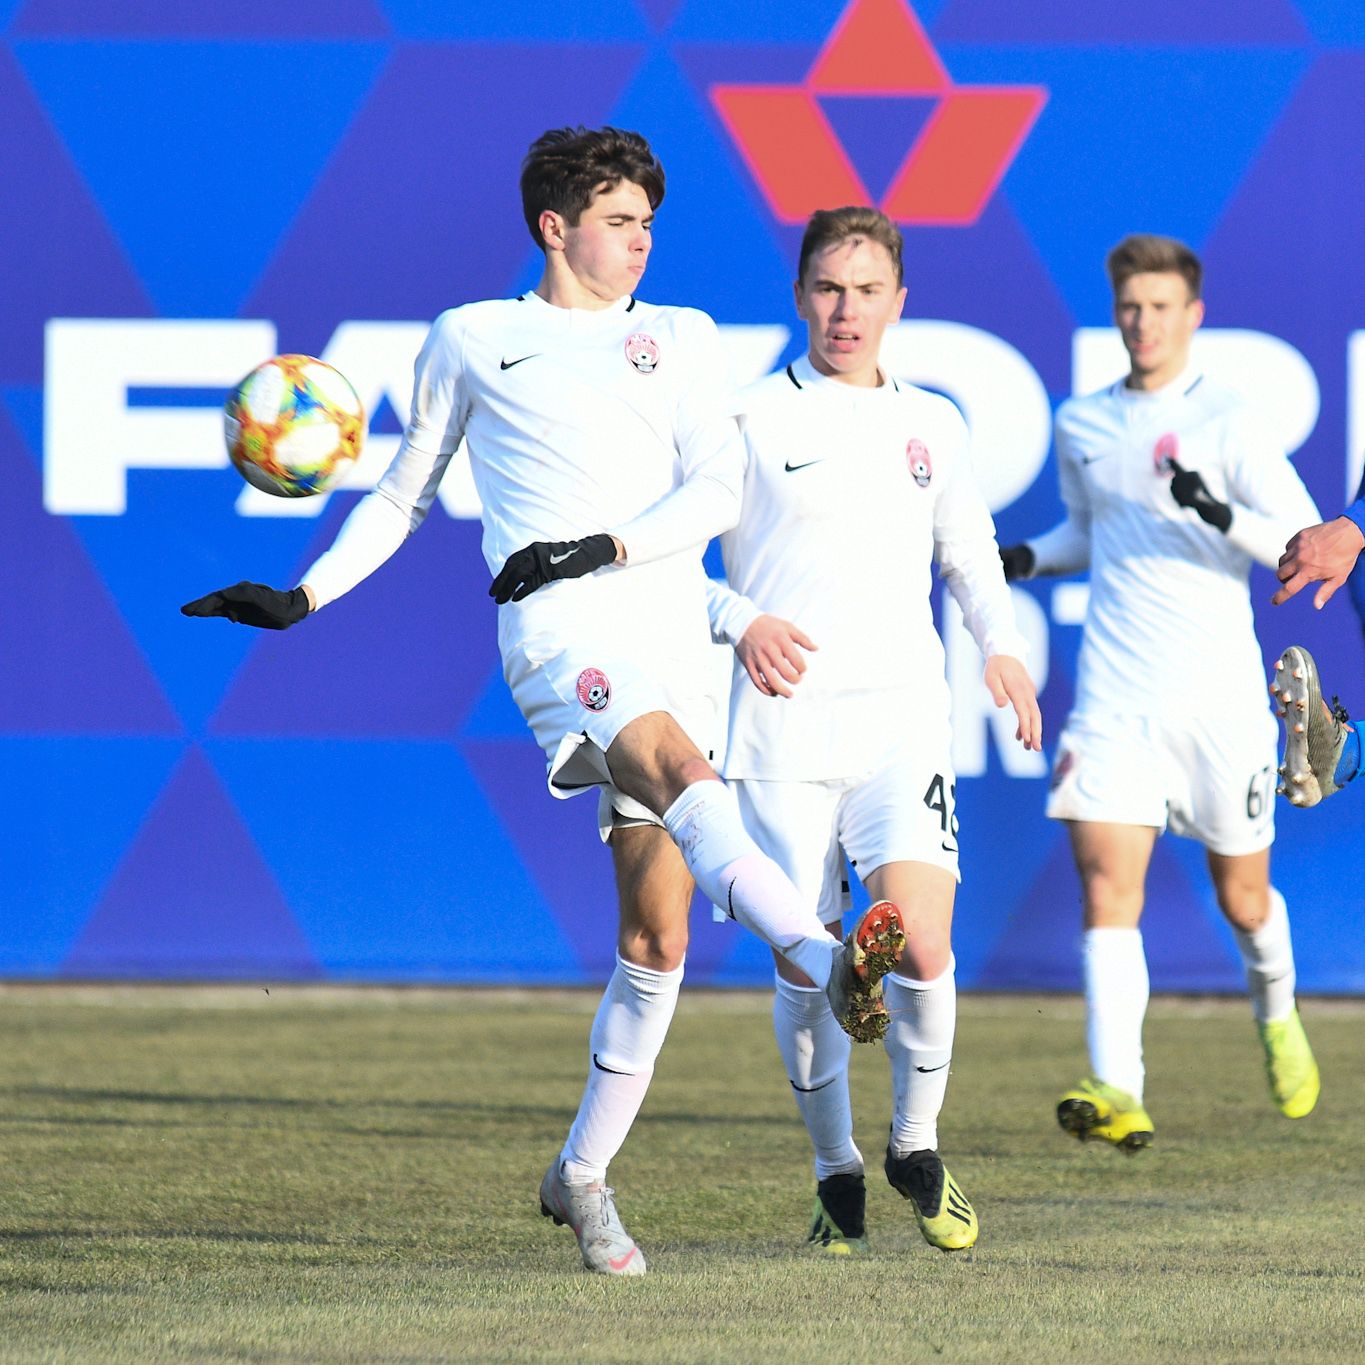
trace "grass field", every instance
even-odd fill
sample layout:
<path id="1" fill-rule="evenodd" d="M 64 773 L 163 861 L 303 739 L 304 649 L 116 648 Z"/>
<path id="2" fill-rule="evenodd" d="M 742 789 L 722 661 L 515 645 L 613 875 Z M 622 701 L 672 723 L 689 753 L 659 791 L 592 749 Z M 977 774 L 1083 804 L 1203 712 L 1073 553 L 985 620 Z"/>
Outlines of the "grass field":
<path id="1" fill-rule="evenodd" d="M 1270 1107 L 1246 1005 L 1240 1001 L 1156 1000 L 1148 1026 L 1149 1098 L 1159 1145 L 1134 1159 L 1066 1139 L 1050 1115 L 1056 1092 L 1083 1070 L 1081 1007 L 1069 997 L 964 997 L 941 1148 L 981 1214 L 982 1241 L 968 1259 L 931 1251 L 878 1171 L 890 1105 L 881 1048 L 855 1050 L 855 1105 L 869 1172 L 869 1257 L 853 1262 L 822 1259 L 801 1244 L 813 1189 L 805 1140 L 775 1055 L 765 995 L 685 993 L 643 1114 L 612 1174 L 624 1220 L 649 1255 L 649 1276 L 612 1282 L 582 1271 L 571 1234 L 538 1216 L 535 1188 L 577 1104 L 594 997 L 577 993 L 393 992 L 244 987 L 181 989 L 0 988 L 0 1112 L 4 1159 L 0 1227 L 0 1359 L 7 1361 L 326 1360 L 815 1361 L 1100 1359 L 1238 1361 L 1365 1359 L 1365 1194 L 1359 1114 L 1365 1004 L 1309 1000 L 1303 1011 L 1325 1075 L 1325 1099 L 1311 1118 L 1291 1124 Z"/>

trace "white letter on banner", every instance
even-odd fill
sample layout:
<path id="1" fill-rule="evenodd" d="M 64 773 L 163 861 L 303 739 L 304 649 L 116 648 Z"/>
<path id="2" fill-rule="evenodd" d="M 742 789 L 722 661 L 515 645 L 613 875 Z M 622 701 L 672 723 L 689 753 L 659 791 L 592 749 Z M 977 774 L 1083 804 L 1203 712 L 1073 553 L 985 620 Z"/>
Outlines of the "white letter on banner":
<path id="1" fill-rule="evenodd" d="M 1300 448 L 1315 428 L 1320 409 L 1320 390 L 1314 371 L 1300 351 L 1278 337 L 1257 330 L 1209 328 L 1194 333 L 1190 356 L 1207 374 L 1240 395 L 1248 405 L 1262 413 L 1286 451 L 1291 455 Z M 1072 352 L 1073 394 L 1091 394 L 1129 372 L 1128 359 L 1117 328 L 1080 328 L 1074 333 Z"/>
<path id="2" fill-rule="evenodd" d="M 976 480 L 993 513 L 1005 507 L 1031 486 L 1046 460 L 1051 442 L 1051 406 L 1047 391 L 1029 361 L 1009 343 L 981 329 L 947 321 L 909 320 L 889 328 L 883 341 L 882 361 L 894 376 L 948 395 L 960 407 L 972 434 L 973 467 Z"/>
<path id="3" fill-rule="evenodd" d="M 942 615 L 947 677 L 952 695 L 952 763 L 958 777 L 976 777 L 985 773 L 987 765 L 986 743 L 988 730 L 993 732 L 1004 773 L 1013 777 L 1036 778 L 1047 776 L 1047 764 L 1043 754 L 1023 748 L 1015 736 L 1018 721 L 1012 706 L 997 708 L 982 678 L 984 663 L 952 594 L 944 592 Z M 1048 677 L 1049 627 L 1042 607 L 1026 589 L 1011 587 L 1017 624 L 1028 645 L 1027 667 L 1038 691 L 1042 692 Z"/>
<path id="4" fill-rule="evenodd" d="M 126 470 L 134 468 L 220 468 L 228 463 L 220 407 L 128 407 L 129 387 L 228 389 L 275 350 L 276 333 L 272 322 L 235 320 L 55 319 L 47 322 L 45 342 L 44 433 L 44 507 L 55 515 L 121 515 L 126 509 Z"/>
<path id="5" fill-rule="evenodd" d="M 1365 331 L 1354 331 L 1348 338 L 1347 365 L 1347 434 L 1345 503 L 1349 505 L 1353 501 L 1365 470 Z M 1331 518 L 1335 509 L 1323 508 L 1324 514 Z"/>

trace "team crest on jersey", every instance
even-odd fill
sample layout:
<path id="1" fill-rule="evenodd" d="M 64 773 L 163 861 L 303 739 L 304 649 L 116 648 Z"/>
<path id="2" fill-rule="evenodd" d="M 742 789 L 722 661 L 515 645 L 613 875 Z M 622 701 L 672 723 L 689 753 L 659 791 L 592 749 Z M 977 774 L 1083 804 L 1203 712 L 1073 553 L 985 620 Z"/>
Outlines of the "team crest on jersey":
<path id="1" fill-rule="evenodd" d="M 581 672 L 577 680 L 576 691 L 580 701 L 589 711 L 600 712 L 607 707 L 611 698 L 611 687 L 608 679 L 603 672 L 595 668 L 587 668 Z"/>
<path id="2" fill-rule="evenodd" d="M 928 447 L 918 438 L 912 438 L 908 443 L 906 449 L 906 459 L 909 470 L 917 485 L 922 488 L 928 487 L 932 478 L 932 463 Z"/>
<path id="3" fill-rule="evenodd" d="M 658 366 L 660 358 L 659 347 L 652 337 L 644 333 L 631 334 L 625 344 L 625 353 L 627 358 L 637 371 L 643 374 L 652 374 Z"/>
<path id="4" fill-rule="evenodd" d="M 1176 433 L 1167 433 L 1159 437 L 1153 449 L 1153 456 L 1156 475 L 1163 475 L 1171 473 L 1173 464 L 1178 460 L 1179 442 Z"/>

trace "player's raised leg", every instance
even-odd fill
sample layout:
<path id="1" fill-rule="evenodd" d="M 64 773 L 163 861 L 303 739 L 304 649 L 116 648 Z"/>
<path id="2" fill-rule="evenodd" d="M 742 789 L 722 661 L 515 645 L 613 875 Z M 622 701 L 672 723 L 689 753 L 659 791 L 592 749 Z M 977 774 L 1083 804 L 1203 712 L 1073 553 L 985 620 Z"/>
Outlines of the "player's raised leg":
<path id="1" fill-rule="evenodd" d="M 564 1148 L 544 1178 L 540 1191 L 542 1213 L 574 1228 L 585 1266 L 608 1275 L 643 1275 L 646 1260 L 620 1222 L 606 1178 L 608 1165 L 624 1142 L 640 1109 L 674 1011 L 684 971 L 692 881 L 666 832 L 654 825 L 616 826 L 610 840 L 620 902 L 617 961 L 591 1030 L 588 1078 L 582 1100 Z"/>
<path id="2" fill-rule="evenodd" d="M 1301 1118 L 1315 1107 L 1321 1089 L 1318 1068 L 1299 1017 L 1295 996 L 1296 973 L 1288 914 L 1284 897 L 1269 882 L 1269 849 L 1233 857 L 1209 851 L 1208 862 L 1220 907 L 1231 925 L 1242 958 L 1253 1009 L 1265 1056 L 1267 1076 L 1273 1099 L 1285 1117 Z"/>
<path id="3" fill-rule="evenodd" d="M 1297 806 L 1310 807 L 1338 791 L 1358 775 L 1362 765 L 1360 732 L 1336 696 L 1330 707 L 1324 699 L 1316 663 L 1308 650 L 1300 646 L 1289 646 L 1277 662 L 1270 690 L 1285 728 L 1284 758 L 1279 768 L 1281 782 L 1277 790 Z"/>
<path id="4" fill-rule="evenodd" d="M 899 950 L 900 925 L 893 909 L 876 919 L 863 918 L 842 943 L 823 926 L 813 905 L 800 895 L 780 866 L 762 852 L 745 829 L 735 798 L 671 716 L 658 711 L 638 717 L 622 729 L 605 754 L 612 779 L 621 790 L 660 816 L 700 889 L 715 904 L 778 951 L 828 994 L 837 1020 L 856 1042 L 879 1039 L 884 1029 L 879 984 Z"/>
<path id="5" fill-rule="evenodd" d="M 889 1021 L 884 1043 L 892 1070 L 893 1114 L 884 1167 L 888 1182 L 911 1203 L 921 1232 L 930 1244 L 946 1251 L 966 1249 L 975 1243 L 979 1231 L 976 1213 L 939 1156 L 938 1125 L 950 1073 L 956 1018 L 955 972 L 951 946 L 951 918 L 957 883 L 955 875 L 942 867 L 909 861 L 884 864 L 864 878 L 870 894 L 901 905 L 907 941 L 898 965 L 883 983 Z"/>
<path id="6" fill-rule="evenodd" d="M 1149 995 L 1149 979 L 1139 924 L 1144 902 L 1144 883 L 1157 832 L 1154 827 L 1069 819 L 1068 828 L 1083 891 L 1084 935 L 1083 957 L 1088 1043 L 1092 1074 L 1063 1095 L 1056 1109 L 1060 1126 L 1080 1139 L 1105 1139 L 1130 1154 L 1151 1144 L 1155 1130 L 1143 1104 L 1144 1076 L 1142 1032 Z"/>

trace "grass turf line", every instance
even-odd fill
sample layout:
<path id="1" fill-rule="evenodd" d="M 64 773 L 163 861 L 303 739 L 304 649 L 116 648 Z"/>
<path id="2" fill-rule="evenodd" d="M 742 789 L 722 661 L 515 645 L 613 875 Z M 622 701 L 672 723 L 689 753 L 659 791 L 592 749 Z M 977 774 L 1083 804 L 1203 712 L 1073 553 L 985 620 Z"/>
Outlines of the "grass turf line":
<path id="1" fill-rule="evenodd" d="M 982 1217 L 982 1241 L 969 1258 L 944 1256 L 922 1243 L 907 1206 L 879 1174 L 891 1100 L 881 1047 L 854 1049 L 856 1132 L 868 1164 L 870 1257 L 836 1263 L 802 1246 L 813 1190 L 809 1153 L 771 1037 L 767 995 L 685 992 L 641 1119 L 611 1173 L 623 1219 L 647 1252 L 650 1276 L 613 1282 L 582 1271 L 571 1234 L 538 1216 L 535 1186 L 565 1134 L 579 1095 L 595 996 L 585 993 L 351 991 L 277 986 L 120 990 L 10 987 L 0 990 L 0 1360 L 121 1361 L 174 1360 L 386 1361 L 927 1359 L 1020 1360 L 1075 1354 L 1210 1361 L 1360 1359 L 1365 1277 L 1358 1251 L 1358 1217 L 1365 1200 L 1351 1078 L 1359 1075 L 1363 1003 L 1306 1001 L 1303 1012 L 1324 1073 L 1324 1099 L 1313 1117 L 1290 1123 L 1271 1107 L 1246 1002 L 1155 1000 L 1148 1025 L 1149 1096 L 1158 1146 L 1133 1158 L 1064 1136 L 1051 1117 L 1056 1095 L 1084 1070 L 1082 1016 L 1074 998 L 964 996 L 941 1144 L 945 1157 Z"/>

